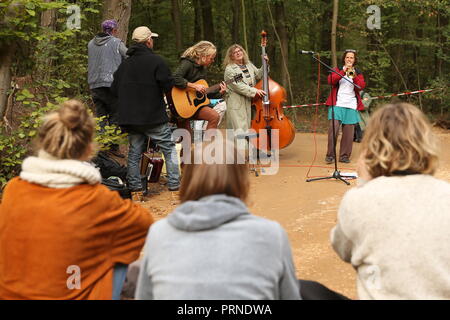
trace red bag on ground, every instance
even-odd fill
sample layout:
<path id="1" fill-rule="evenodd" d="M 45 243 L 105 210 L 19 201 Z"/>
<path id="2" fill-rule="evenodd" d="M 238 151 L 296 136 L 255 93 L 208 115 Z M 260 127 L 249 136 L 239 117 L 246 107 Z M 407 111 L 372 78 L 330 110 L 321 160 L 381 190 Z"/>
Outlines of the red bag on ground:
<path id="1" fill-rule="evenodd" d="M 146 177 L 146 180 L 151 183 L 155 183 L 159 181 L 164 163 L 164 159 L 160 156 L 156 156 L 157 147 L 153 148 L 150 148 L 150 141 L 148 146 L 147 151 L 142 154 L 140 167 L 141 169 L 141 176 Z"/>

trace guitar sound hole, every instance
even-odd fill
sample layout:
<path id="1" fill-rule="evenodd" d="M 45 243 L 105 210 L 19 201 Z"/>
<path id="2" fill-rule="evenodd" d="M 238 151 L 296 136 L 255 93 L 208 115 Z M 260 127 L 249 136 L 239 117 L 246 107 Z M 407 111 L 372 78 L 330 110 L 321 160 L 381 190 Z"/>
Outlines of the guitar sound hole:
<path id="1" fill-rule="evenodd" d="M 202 99 L 204 96 L 204 94 L 200 92 L 196 92 L 196 95 L 197 99 Z"/>

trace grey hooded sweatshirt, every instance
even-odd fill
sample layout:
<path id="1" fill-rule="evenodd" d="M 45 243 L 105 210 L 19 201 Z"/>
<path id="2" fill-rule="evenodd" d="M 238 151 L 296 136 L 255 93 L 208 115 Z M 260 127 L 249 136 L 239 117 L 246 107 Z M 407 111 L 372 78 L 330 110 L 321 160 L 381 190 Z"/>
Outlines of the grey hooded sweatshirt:
<path id="1" fill-rule="evenodd" d="M 93 89 L 101 87 L 110 87 L 113 81 L 113 75 L 123 60 L 126 56 L 127 49 L 124 43 L 119 39 L 105 33 L 100 33 L 91 40 L 88 44 L 88 78 L 89 88 Z"/>
<path id="2" fill-rule="evenodd" d="M 136 289 L 136 299 L 186 300 L 193 299 L 223 300 L 240 299 L 270 300 L 275 299 L 301 299 L 287 234 L 278 223 L 250 214 L 245 204 L 239 199 L 225 195 L 213 195 L 194 201 L 185 202 L 171 213 L 168 217 L 153 224 L 150 229 L 144 250 L 144 255 Z"/>

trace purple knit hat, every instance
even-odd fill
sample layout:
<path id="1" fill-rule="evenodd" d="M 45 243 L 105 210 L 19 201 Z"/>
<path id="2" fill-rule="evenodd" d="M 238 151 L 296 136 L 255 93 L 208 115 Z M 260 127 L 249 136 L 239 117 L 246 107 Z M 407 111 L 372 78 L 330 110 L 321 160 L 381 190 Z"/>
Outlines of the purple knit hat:
<path id="1" fill-rule="evenodd" d="M 103 32 L 110 34 L 111 34 L 112 30 L 117 29 L 118 25 L 117 21 L 112 19 L 111 20 L 107 20 L 103 21 L 102 25 Z"/>

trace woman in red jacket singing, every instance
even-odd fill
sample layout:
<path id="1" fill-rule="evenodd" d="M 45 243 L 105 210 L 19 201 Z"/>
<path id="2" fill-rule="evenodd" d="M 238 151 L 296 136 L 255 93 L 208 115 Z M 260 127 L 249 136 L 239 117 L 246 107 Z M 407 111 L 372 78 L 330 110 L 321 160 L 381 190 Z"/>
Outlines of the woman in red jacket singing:
<path id="1" fill-rule="evenodd" d="M 345 65 L 341 68 L 334 68 L 337 72 L 346 78 L 349 82 L 332 72 L 328 78 L 328 83 L 332 85 L 332 91 L 326 103 L 329 106 L 334 106 L 334 134 L 337 138 L 341 124 L 342 124 L 342 135 L 339 153 L 339 162 L 349 163 L 352 150 L 354 131 L 355 126 L 360 120 L 359 110 L 365 109 L 360 96 L 360 91 L 365 88 L 365 82 L 364 77 L 360 70 L 355 68 L 358 60 L 355 50 L 349 50 L 345 51 L 342 57 L 342 63 Z M 335 155 L 332 116 L 332 108 L 330 107 L 328 113 L 328 118 L 330 122 L 328 133 L 328 147 L 325 162 L 330 163 L 334 162 Z M 361 88 L 355 87 L 352 82 Z"/>

